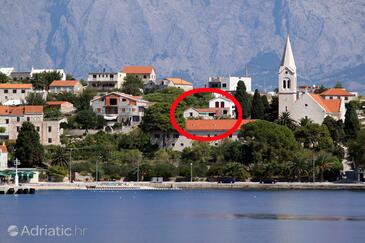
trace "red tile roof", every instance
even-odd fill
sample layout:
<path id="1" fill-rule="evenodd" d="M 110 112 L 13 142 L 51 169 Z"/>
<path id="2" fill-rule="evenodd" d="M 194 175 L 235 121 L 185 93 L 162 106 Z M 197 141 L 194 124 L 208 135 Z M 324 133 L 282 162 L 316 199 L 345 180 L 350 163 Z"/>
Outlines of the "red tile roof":
<path id="1" fill-rule="evenodd" d="M 43 114 L 43 106 L 0 106 L 0 116 L 18 115 L 31 114 Z"/>
<path id="2" fill-rule="evenodd" d="M 79 82 L 78 80 L 55 80 L 48 86 L 51 87 L 72 87 L 76 86 Z"/>
<path id="3" fill-rule="evenodd" d="M 124 68 L 123 66 L 122 72 L 128 74 L 149 74 L 153 71 L 153 67 L 151 66 L 125 66 Z"/>
<path id="4" fill-rule="evenodd" d="M 310 95 L 318 104 L 324 108 L 326 112 L 332 113 L 336 113 L 340 112 L 341 104 L 341 100 L 339 99 L 325 99 L 320 96 L 321 95 L 314 94 L 310 94 Z"/>
<path id="5" fill-rule="evenodd" d="M 0 89 L 32 89 L 32 84 L 23 84 L 7 83 L 1 83 L 0 85 Z"/>
<path id="6" fill-rule="evenodd" d="M 51 105 L 56 105 L 69 104 L 73 104 L 67 101 L 49 101 L 48 100 L 47 105 L 53 106 Z"/>
<path id="7" fill-rule="evenodd" d="M 177 78 L 170 77 L 166 78 L 166 79 L 172 82 L 173 84 L 178 85 L 192 85 L 192 83 L 186 81 L 180 78 Z"/>
<path id="8" fill-rule="evenodd" d="M 185 124 L 185 129 L 189 131 L 224 131 L 228 130 L 233 127 L 237 120 L 233 119 L 229 119 L 209 120 L 205 120 L 201 119 L 203 120 L 187 120 Z M 248 123 L 255 121 L 253 120 L 243 120 L 241 124 L 241 126 Z"/>
<path id="9" fill-rule="evenodd" d="M 355 96 L 355 95 L 349 92 L 345 89 L 341 88 L 333 88 L 326 90 L 319 94 L 322 96 Z"/>

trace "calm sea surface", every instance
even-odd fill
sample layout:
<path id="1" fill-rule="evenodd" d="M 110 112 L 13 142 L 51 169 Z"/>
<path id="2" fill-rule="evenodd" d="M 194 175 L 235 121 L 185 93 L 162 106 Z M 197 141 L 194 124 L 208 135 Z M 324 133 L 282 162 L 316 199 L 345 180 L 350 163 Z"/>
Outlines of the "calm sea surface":
<path id="1" fill-rule="evenodd" d="M 128 242 L 210 242 L 344 242 L 365 242 L 365 193 L 354 191 L 254 191 L 232 190 L 185 190 L 181 191 L 118 191 L 114 192 L 86 191 L 39 191 L 34 195 L 0 195 L 0 242 L 86 242 L 91 243 Z"/>

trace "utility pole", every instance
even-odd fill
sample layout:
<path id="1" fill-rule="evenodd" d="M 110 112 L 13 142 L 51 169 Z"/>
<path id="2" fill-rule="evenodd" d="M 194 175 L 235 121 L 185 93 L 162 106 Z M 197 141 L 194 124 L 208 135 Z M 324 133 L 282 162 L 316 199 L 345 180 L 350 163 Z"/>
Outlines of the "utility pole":
<path id="1" fill-rule="evenodd" d="M 312 154 L 312 163 L 313 169 L 312 169 L 313 183 L 315 182 L 315 164 L 314 155 L 314 151 Z"/>
<path id="2" fill-rule="evenodd" d="M 139 180 L 140 174 L 139 176 L 140 172 L 140 168 L 139 159 L 137 162 L 137 182 L 139 182 Z"/>
<path id="3" fill-rule="evenodd" d="M 98 180 L 98 158 L 96 161 L 96 172 L 95 179 L 97 183 Z"/>
<path id="4" fill-rule="evenodd" d="M 192 167 L 193 163 L 190 163 L 190 182 L 194 181 L 193 180 L 193 172 Z"/>
<path id="5" fill-rule="evenodd" d="M 72 169 L 71 165 L 72 155 L 72 149 L 70 149 L 69 160 L 69 181 L 71 184 L 72 180 Z"/>

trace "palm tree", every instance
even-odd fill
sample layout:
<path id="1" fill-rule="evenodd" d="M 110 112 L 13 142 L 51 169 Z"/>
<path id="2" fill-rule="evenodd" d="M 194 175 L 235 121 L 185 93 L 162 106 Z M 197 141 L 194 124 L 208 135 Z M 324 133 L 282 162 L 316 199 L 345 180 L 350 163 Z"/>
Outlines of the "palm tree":
<path id="1" fill-rule="evenodd" d="M 324 172 L 329 169 L 330 169 L 335 165 L 333 156 L 327 153 L 320 153 L 315 160 L 315 165 L 320 175 L 320 181 L 323 182 L 324 180 Z"/>
<path id="2" fill-rule="evenodd" d="M 283 112 L 279 117 L 276 122 L 276 123 L 287 127 L 293 131 L 295 130 L 297 126 L 297 122 L 293 119 L 292 120 L 291 116 L 289 112 Z"/>
<path id="3" fill-rule="evenodd" d="M 64 167 L 67 167 L 69 162 L 69 156 L 68 156 L 65 148 L 58 146 L 52 151 L 51 158 L 51 163 L 52 165 L 56 165 Z"/>
<path id="4" fill-rule="evenodd" d="M 301 177 L 304 176 L 308 176 L 309 168 L 309 159 L 304 156 L 296 156 L 289 166 L 290 172 L 295 176 L 293 177 L 297 177 L 298 182 L 301 182 Z"/>
<path id="5" fill-rule="evenodd" d="M 313 120 L 309 119 L 311 118 L 306 117 L 304 118 L 302 118 L 299 123 L 300 126 L 307 126 L 309 124 L 313 123 Z"/>

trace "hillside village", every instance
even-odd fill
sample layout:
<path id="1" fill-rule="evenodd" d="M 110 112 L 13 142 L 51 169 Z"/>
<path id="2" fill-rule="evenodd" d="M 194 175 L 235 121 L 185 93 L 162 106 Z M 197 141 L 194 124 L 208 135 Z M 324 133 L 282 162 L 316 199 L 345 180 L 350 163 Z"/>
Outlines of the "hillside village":
<path id="1" fill-rule="evenodd" d="M 311 86 L 299 86 L 293 50 L 288 36 L 278 72 L 278 90 L 266 93 L 253 90 L 251 76 L 208 77 L 205 87 L 221 89 L 232 94 L 242 104 L 243 114 L 241 128 L 224 140 L 207 143 L 195 142 L 177 133 L 170 124 L 168 115 L 171 103 L 183 92 L 194 89 L 193 84 L 179 77 L 158 78 L 158 71 L 152 66 L 124 66 L 118 71 L 109 72 L 92 70 L 84 80 L 76 80 L 62 69 L 33 69 L 19 72 L 13 68 L 0 68 L 0 137 L 2 141 L 0 148 L 0 180 L 11 182 L 14 178 L 14 159 L 19 158 L 21 180 L 33 182 L 49 180 L 55 181 L 94 180 L 148 180 L 155 176 L 185 180 L 191 171 L 197 180 L 212 180 L 220 176 L 233 176 L 239 180 L 273 177 L 283 180 L 338 180 L 362 175 L 362 169 L 365 164 L 365 136 L 360 124 L 365 125 L 364 111 L 365 100 L 354 91 L 345 90 L 339 82 L 335 87 Z M 180 104 L 175 115 L 180 124 L 189 133 L 200 136 L 213 137 L 230 129 L 236 121 L 237 113 L 233 101 L 215 93 L 193 95 Z M 314 157 L 318 167 L 311 168 Z M 312 178 L 312 169 L 316 175 Z"/>

